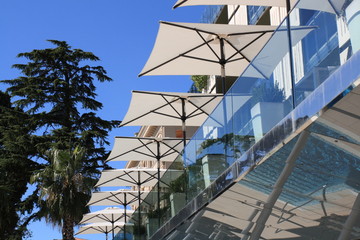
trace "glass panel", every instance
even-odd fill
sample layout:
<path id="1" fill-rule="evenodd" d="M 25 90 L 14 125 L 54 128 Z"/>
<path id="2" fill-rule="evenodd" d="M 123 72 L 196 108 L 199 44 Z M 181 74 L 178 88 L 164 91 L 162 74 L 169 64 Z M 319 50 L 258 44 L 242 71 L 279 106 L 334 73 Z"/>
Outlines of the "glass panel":
<path id="1" fill-rule="evenodd" d="M 295 93 L 296 104 L 298 104 L 308 96 L 334 72 L 340 65 L 340 49 L 338 37 L 336 17 L 334 14 L 310 10 L 301 9 L 301 10 L 292 12 L 290 17 L 292 29 L 297 27 L 300 23 L 303 26 L 314 26 L 313 30 L 308 34 L 299 42 L 297 44 L 293 44 L 294 74 L 296 86 Z M 296 37 L 296 33 L 292 30 L 291 32 L 293 42 Z M 294 19 L 300 19 L 297 21 Z"/>
<path id="2" fill-rule="evenodd" d="M 138 217 L 136 212 L 132 218 L 134 233 L 140 232 L 139 240 L 154 234 L 158 227 L 166 225 L 166 229 L 171 229 L 198 210 L 231 185 L 234 180 L 244 177 L 242 181 L 229 189 L 235 189 L 238 198 L 246 200 L 251 192 L 255 197 L 247 200 L 252 204 L 240 204 L 249 214 L 246 218 L 238 214 L 237 224 L 244 226 L 243 231 L 229 233 L 230 226 L 218 229 L 219 236 L 237 239 L 251 231 L 257 214 L 263 209 L 264 202 L 272 191 L 297 138 L 294 139 L 281 148 L 280 144 L 311 118 L 326 106 L 330 107 L 337 101 L 336 96 L 342 97 L 343 92 L 359 76 L 358 66 L 360 54 L 354 55 L 349 62 L 342 66 L 341 71 L 335 71 L 340 65 L 340 50 L 336 26 L 336 17 L 331 14 L 308 10 L 301 10 L 290 13 L 290 33 L 286 27 L 286 19 L 266 45 L 224 97 L 222 101 L 188 143 L 182 154 L 164 175 L 161 181 L 159 195 L 156 186 L 140 208 L 141 227 L 137 227 Z M 310 129 L 313 133 L 300 157 L 292 174 L 286 182 L 277 207 L 279 229 L 292 218 L 298 218 L 300 222 L 315 208 L 311 226 L 319 227 L 323 221 L 335 220 L 325 215 L 322 204 L 324 196 L 336 198 L 338 193 L 346 187 L 357 193 L 359 189 L 359 162 L 357 158 L 337 146 L 335 141 L 343 135 L 325 125 L 318 126 L 314 124 Z M 198 234 L 190 229 L 198 229 L 190 219 L 174 232 L 168 239 L 175 239 L 179 236 L 190 240 Z M 283 230 L 284 235 L 305 237 L 305 231 L 313 231 L 309 228 L 295 228 L 297 233 L 292 230 Z M 263 163 L 264 157 L 268 157 L 275 147 L 280 149 Z M 336 215 L 336 208 L 329 207 L 326 211 Z M 289 53 L 289 32 L 291 37 L 292 57 Z M 267 222 L 269 231 L 276 229 L 270 226 L 274 222 Z M 356 140 L 343 136 L 350 142 L 358 144 Z M 261 164 L 243 177 L 255 164 Z M 338 206 L 335 200 L 328 205 Z M 299 211 L 298 207 L 304 208 L 306 213 Z M 207 208 L 199 215 L 209 213 Z M 348 201 L 354 201 L 355 194 Z M 199 227 L 209 226 L 199 223 Z M 319 238 L 326 239 L 326 234 Z M 169 221 L 172 217 L 176 221 Z"/>

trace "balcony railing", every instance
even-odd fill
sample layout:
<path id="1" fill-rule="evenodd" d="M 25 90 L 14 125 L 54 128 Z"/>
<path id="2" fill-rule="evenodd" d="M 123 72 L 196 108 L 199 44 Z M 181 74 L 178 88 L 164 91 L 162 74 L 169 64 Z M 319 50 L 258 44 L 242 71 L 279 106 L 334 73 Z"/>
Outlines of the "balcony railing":
<path id="1" fill-rule="evenodd" d="M 297 40 L 299 27 L 297 23 L 290 26 L 293 45 L 293 53 L 291 57 L 287 46 L 289 40 L 286 31 L 286 19 L 281 25 L 266 45 L 224 97 L 222 101 L 189 142 L 183 152 L 170 168 L 184 171 L 183 175 L 178 178 L 170 176 L 172 172 L 168 170 L 166 178 L 172 181 L 160 184 L 162 191 L 158 200 L 156 194 L 150 194 L 146 202 L 139 207 L 137 211 L 141 211 L 141 223 L 143 232 L 134 235 L 141 239 L 153 235 L 157 229 L 172 218 L 178 221 L 195 212 L 204 204 L 226 188 L 236 177 L 245 172 L 259 161 L 285 138 L 296 131 L 305 121 L 319 111 L 349 86 L 359 73 L 354 66 L 346 66 L 349 77 L 340 81 L 336 75 L 336 70 L 340 65 L 340 47 L 333 28 L 336 23 L 336 16 L 328 13 L 320 13 L 313 11 L 314 21 L 305 24 L 312 27 L 316 21 L 316 27 L 311 29 L 310 33 Z M 220 8 L 216 7 L 206 20 L 210 22 Z M 295 71 L 292 79 L 290 72 L 290 62 L 293 62 Z M 139 220 L 135 212 L 132 222 L 136 225 Z M 190 209 L 186 209 L 177 215 L 187 204 L 193 204 Z M 301 18 L 301 11 L 299 16 L 290 16 L 290 19 Z M 291 90 L 291 80 L 296 88 Z M 161 209 L 156 209 L 159 200 Z M 328 51 L 322 51 L 325 46 Z M 317 61 L 310 60 L 317 57 Z M 160 226 L 157 224 L 160 218 Z M 291 105 L 295 102 L 296 106 Z"/>

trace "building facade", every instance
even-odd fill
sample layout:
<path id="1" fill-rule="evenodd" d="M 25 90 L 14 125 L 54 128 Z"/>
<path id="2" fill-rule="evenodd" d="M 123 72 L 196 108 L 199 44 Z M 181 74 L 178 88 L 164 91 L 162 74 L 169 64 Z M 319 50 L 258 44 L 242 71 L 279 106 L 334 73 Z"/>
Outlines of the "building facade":
<path id="1" fill-rule="evenodd" d="M 149 207 L 145 204 L 137 210 L 145 212 L 141 224 L 148 226 L 143 232 L 134 233 L 135 239 L 360 239 L 360 86 L 359 20 L 360 0 L 345 1 L 339 12 L 323 12 L 306 8 L 295 8 L 289 13 L 281 7 L 227 6 L 222 7 L 216 6 L 207 11 L 203 21 L 230 24 L 275 25 L 280 27 L 238 79 L 227 79 L 230 83 L 222 101 L 199 129 L 195 133 L 177 161 L 165 168 L 179 170 L 179 162 L 183 163 L 184 174 L 176 178 L 165 176 L 169 188 L 163 187 L 161 206 L 156 215 L 145 214 Z M 207 92 L 223 92 L 214 76 L 209 76 Z M 166 130 L 156 126 L 156 129 L 144 128 L 140 132 L 145 136 L 149 131 L 154 136 L 167 136 Z M 299 29 L 309 29 L 306 34 L 299 34 Z M 160 224 L 149 224 L 155 218 Z M 307 1 L 299 0 L 299 6 Z"/>

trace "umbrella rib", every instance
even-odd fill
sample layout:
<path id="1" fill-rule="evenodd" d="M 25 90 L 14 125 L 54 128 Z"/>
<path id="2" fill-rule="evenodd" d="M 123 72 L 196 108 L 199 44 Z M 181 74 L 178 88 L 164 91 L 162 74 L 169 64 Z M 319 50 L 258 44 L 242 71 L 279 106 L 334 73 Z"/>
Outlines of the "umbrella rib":
<path id="1" fill-rule="evenodd" d="M 120 175 L 108 180 L 109 181 L 104 182 L 107 183 L 113 180 L 118 179 L 122 180 L 123 177 L 127 175 L 128 175 L 126 171 L 123 172 L 125 173 L 120 174 Z"/>
<path id="2" fill-rule="evenodd" d="M 104 214 L 100 214 L 103 216 L 98 215 L 97 217 L 102 220 L 109 221 L 107 222 L 112 222 L 111 219 L 110 219 L 106 216 Z"/>
<path id="3" fill-rule="evenodd" d="M 216 61 L 208 59 L 198 57 L 186 55 L 181 55 L 184 57 L 193 59 L 203 61 L 214 63 L 217 63 L 218 65 L 219 61 Z"/>
<path id="4" fill-rule="evenodd" d="M 168 105 L 177 113 L 180 118 L 181 116 L 181 114 L 176 110 L 172 104 L 173 103 L 182 98 L 180 97 L 177 98 L 179 99 L 174 99 L 174 100 L 170 102 L 164 97 L 165 96 L 161 94 L 161 96 Z"/>
<path id="5" fill-rule="evenodd" d="M 112 191 L 111 194 L 118 202 L 119 203 L 122 205 L 124 205 L 124 202 L 116 196 L 121 194 L 120 193 L 114 194 Z M 109 199 L 110 200 L 114 202 L 116 202 L 116 201 Z"/>
<path id="6" fill-rule="evenodd" d="M 336 14 L 336 15 L 340 16 L 340 14 L 335 7 L 331 0 L 328 0 L 328 1 L 330 5 L 333 9 Z"/>
<path id="7" fill-rule="evenodd" d="M 142 155 L 147 156 L 151 158 L 156 158 L 150 154 L 149 154 L 136 150 L 131 151 Z"/>
<path id="8" fill-rule="evenodd" d="M 153 179 L 157 179 L 157 177 L 155 176 L 157 173 L 152 174 L 146 171 L 143 172 L 149 175 L 149 177 L 142 183 L 145 183 Z M 157 180 L 160 182 L 161 182 L 166 185 L 169 186 L 169 185 L 160 179 Z"/>
<path id="9" fill-rule="evenodd" d="M 157 173 L 152 174 L 146 171 L 143 171 L 143 173 L 145 173 L 149 175 L 144 181 L 141 181 L 141 185 L 144 183 L 151 181 L 153 179 L 157 179 L 157 177 L 155 176 Z"/>
<path id="10" fill-rule="evenodd" d="M 241 60 L 246 59 L 244 57 L 240 57 L 240 58 L 233 59 L 228 61 L 227 63 L 229 63 Z"/>
<path id="11" fill-rule="evenodd" d="M 239 54 L 247 61 L 248 61 L 249 64 L 259 72 L 257 73 L 259 73 L 265 78 L 263 79 L 267 79 L 268 78 L 264 75 L 266 74 L 261 73 L 263 72 L 259 70 L 258 67 L 257 67 L 253 64 L 252 63 L 246 56 L 242 53 L 241 52 L 246 46 L 242 48 L 243 49 L 238 50 L 238 54 Z M 229 41 L 225 40 L 226 42 L 236 50 L 237 50 Z M 254 40 L 248 44 L 247 43 L 247 47 L 248 45 L 252 44 L 255 40 Z M 258 39 L 260 36 L 257 37 L 257 38 Z"/>
<path id="12" fill-rule="evenodd" d="M 130 173 L 135 172 L 133 171 L 128 171 L 130 172 L 125 172 L 125 173 L 129 178 L 133 180 L 133 182 L 132 182 L 128 180 L 127 180 L 129 183 L 138 184 L 142 184 L 140 183 L 131 176 Z M 126 181 L 125 179 L 122 180 Z"/>
<path id="13" fill-rule="evenodd" d="M 165 104 L 163 105 L 162 105 L 156 108 L 149 112 L 143 114 L 125 123 L 120 124 L 120 127 L 124 126 L 143 117 L 153 112 L 154 111 L 156 111 L 168 105 L 169 104 Z M 175 101 L 171 101 L 171 103 L 173 102 Z"/>
<path id="14" fill-rule="evenodd" d="M 217 57 L 218 61 L 222 60 L 221 59 L 221 58 L 209 44 L 212 41 L 214 41 L 214 39 L 212 39 L 208 41 L 201 35 L 199 30 L 196 30 L 196 31 L 199 36 L 208 47 L 213 54 Z M 218 39 L 220 39 L 220 38 L 217 34 L 206 32 L 205 33 L 211 34 L 217 36 Z"/>
<path id="15" fill-rule="evenodd" d="M 125 214 L 121 214 L 119 217 L 114 220 L 114 222 L 116 222 L 123 218 Z M 128 214 L 127 213 L 127 215 L 128 215 Z"/>
<path id="16" fill-rule="evenodd" d="M 141 148 L 145 146 L 145 145 L 143 144 L 145 143 L 140 142 L 144 145 L 144 146 L 140 146 L 135 148 L 131 150 L 129 150 L 125 152 L 115 156 L 110 159 L 106 160 L 106 162 L 112 161 L 112 160 L 117 158 L 121 156 L 123 156 L 131 152 L 136 151 L 136 150 Z M 150 144 L 152 143 L 147 143 Z M 137 152 L 140 153 L 142 152 Z"/>
<path id="17" fill-rule="evenodd" d="M 169 156 L 173 154 L 179 154 L 179 152 L 174 149 L 169 149 L 161 155 L 161 158 Z"/>
<path id="18" fill-rule="evenodd" d="M 262 33 L 258 36 L 243 47 L 241 49 L 237 49 L 231 42 L 226 39 L 225 40 L 236 52 L 231 56 L 227 59 L 226 60 L 227 62 L 232 58 L 238 54 L 239 54 L 244 58 L 250 63 L 250 60 L 243 55 L 242 51 L 248 47 L 259 39 L 267 33 L 265 32 Z"/>
<path id="19" fill-rule="evenodd" d="M 170 146 L 170 145 L 164 142 L 162 142 L 163 144 L 169 148 L 161 157 L 165 157 L 175 153 L 179 154 L 181 153 L 174 148 L 176 147 L 183 142 L 181 141 L 183 140 L 180 141 L 176 144 L 174 146 Z M 172 151 L 174 152 L 169 152 Z"/>
<path id="20" fill-rule="evenodd" d="M 184 0 L 182 1 L 177 4 L 173 6 L 173 10 L 174 9 L 180 6 L 189 0 Z"/>
<path id="21" fill-rule="evenodd" d="M 263 30 L 261 31 L 247 32 L 232 33 L 228 34 L 228 36 L 232 36 L 247 35 L 256 34 L 260 34 L 264 33 L 264 34 L 268 33 L 275 32 L 275 30 Z M 281 29 L 277 30 L 277 31 L 281 31 L 279 30 Z"/>
<path id="22" fill-rule="evenodd" d="M 101 233 L 109 233 L 111 230 L 108 232 L 107 232 L 105 227 L 105 230 L 100 226 L 97 227 L 99 228 L 93 227 L 90 228 Z"/>
<path id="23" fill-rule="evenodd" d="M 156 154 L 146 145 L 152 144 L 150 142 L 147 144 L 142 141 L 142 139 L 138 138 L 138 140 L 143 146 L 144 147 L 147 149 L 148 149 L 149 152 L 155 157 L 156 157 Z M 149 156 L 150 156 L 150 154 L 146 154 Z"/>
<path id="24" fill-rule="evenodd" d="M 174 154 L 179 154 L 179 153 L 174 151 L 174 152 L 167 153 L 162 155 L 162 157 L 166 157 L 171 155 Z"/>
<path id="25" fill-rule="evenodd" d="M 184 53 L 179 54 L 179 55 L 172 58 L 152 68 L 144 72 L 139 74 L 139 78 L 140 77 L 158 68 L 164 66 L 162 65 L 166 65 L 168 63 L 173 61 L 178 58 L 183 56 L 184 55 L 197 49 L 207 44 L 208 43 L 203 43 L 189 50 L 184 52 Z M 209 42 L 213 41 L 213 39 L 208 41 Z"/>
<path id="26" fill-rule="evenodd" d="M 117 202 L 108 198 L 109 197 L 106 197 L 102 198 L 94 202 L 88 204 L 88 205 L 92 205 L 107 199 L 118 204 L 120 203 L 121 205 L 121 202 L 119 199 L 120 202 Z M 115 195 L 114 196 L 116 199 Z M 112 192 L 111 194 L 113 194 Z"/>
<path id="27" fill-rule="evenodd" d="M 154 71 L 154 70 L 167 64 L 170 62 L 171 62 L 180 57 L 184 54 L 186 54 L 199 48 L 205 45 L 205 43 L 203 43 L 191 49 L 168 60 L 144 72 L 139 74 L 139 77 L 144 76 L 144 75 L 149 73 L 150 72 Z"/>
<path id="28" fill-rule="evenodd" d="M 96 186 L 101 186 L 116 179 L 119 178 L 119 177 L 119 176 L 116 177 L 114 177 L 110 179 L 99 185 Z M 122 176 L 126 175 L 124 174 L 122 175 L 120 175 L 120 178 Z"/>
<path id="29" fill-rule="evenodd" d="M 218 37 L 218 34 L 216 33 L 204 30 L 203 30 L 196 28 L 185 26 L 171 22 L 169 22 L 161 21 L 162 24 L 164 24 L 177 27 L 185 29 L 194 31 L 208 34 L 213 35 Z M 209 42 L 214 40 L 213 39 L 209 41 Z"/>
<path id="30" fill-rule="evenodd" d="M 84 221 L 81 221 L 80 224 L 87 223 L 88 221 L 97 217 L 97 215 L 93 216 L 91 216 L 91 217 Z"/>
<path id="31" fill-rule="evenodd" d="M 177 117 L 172 115 L 159 112 L 153 111 L 152 110 L 153 113 L 161 115 L 166 116 L 171 118 L 180 119 L 180 117 Z"/>
<path id="32" fill-rule="evenodd" d="M 200 106 L 198 106 L 190 100 L 188 102 L 193 105 L 196 109 L 191 113 L 188 116 L 188 118 L 195 117 L 202 113 L 200 113 L 193 115 L 195 112 L 199 110 L 201 112 L 208 116 L 209 114 L 205 112 L 202 108 L 217 98 L 215 96 L 213 97 Z"/>

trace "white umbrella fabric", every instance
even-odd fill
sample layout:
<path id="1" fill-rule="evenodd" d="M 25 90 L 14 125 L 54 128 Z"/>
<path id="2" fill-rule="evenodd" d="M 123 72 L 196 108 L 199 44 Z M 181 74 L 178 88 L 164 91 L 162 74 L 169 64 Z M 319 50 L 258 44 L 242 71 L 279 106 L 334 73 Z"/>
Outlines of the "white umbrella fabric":
<path id="1" fill-rule="evenodd" d="M 125 169 L 103 170 L 99 180 L 96 185 L 98 187 L 109 187 L 124 186 L 135 187 L 144 186 L 153 187 L 158 181 L 157 177 L 157 173 L 158 173 L 157 169 L 151 168 L 129 168 Z M 165 184 L 172 178 L 176 176 L 180 176 L 182 172 L 181 170 L 165 169 L 160 169 L 160 173 L 161 181 Z M 169 173 L 164 175 L 165 171 Z"/>
<path id="2" fill-rule="evenodd" d="M 140 191 L 140 197 L 138 193 L 138 191 L 121 189 L 122 190 L 108 191 L 101 191 L 92 193 L 91 199 L 87 205 L 92 206 L 106 206 L 121 205 L 125 208 L 129 205 L 137 206 L 138 204 L 138 199 L 140 198 L 141 200 L 145 199 L 149 191 Z"/>
<path id="3" fill-rule="evenodd" d="M 132 91 L 132 97 L 129 108 L 120 126 L 182 126 L 182 133 L 184 149 L 186 144 L 186 126 L 200 126 L 222 99 L 222 95 L 216 94 L 179 93 L 169 92 L 159 92 L 137 91 Z"/>
<path id="4" fill-rule="evenodd" d="M 268 6 L 283 7 L 287 7 L 287 0 L 178 0 L 175 4 L 173 8 L 184 6 L 207 5 L 240 5 L 261 6 Z M 291 9 L 295 7 L 297 8 L 313 10 L 328 12 L 333 13 L 339 15 L 342 13 L 344 4 L 347 0 L 300 0 L 302 1 L 294 0 L 289 0 L 290 8 Z"/>
<path id="5" fill-rule="evenodd" d="M 131 216 L 134 211 L 135 210 L 125 209 L 127 208 L 122 209 L 117 207 L 109 207 L 95 212 L 89 213 L 84 215 L 82 220 L 81 220 L 80 224 L 95 223 L 110 223 L 113 230 L 114 228 L 115 230 L 116 223 L 120 222 L 122 219 L 124 223 L 127 223 L 127 218 Z M 124 232 L 126 236 L 126 225 L 124 225 Z M 112 231 L 113 235 L 112 237 L 114 238 L 114 231 Z"/>
<path id="6" fill-rule="evenodd" d="M 141 186 L 146 186 L 153 187 L 156 183 L 160 184 L 160 182 L 166 185 L 168 185 L 167 183 L 176 178 L 180 176 L 184 172 L 179 170 L 165 169 L 143 168 L 128 168 L 126 169 L 104 170 L 102 173 L 98 182 L 96 185 L 97 187 L 102 186 L 102 187 L 111 186 L 109 187 L 118 186 L 130 186 L 134 187 L 137 186 L 138 190 L 138 204 L 140 207 L 141 199 Z M 141 222 L 141 218 L 140 209 L 138 209 L 138 215 L 139 223 Z M 161 179 L 157 178 L 160 174 Z M 168 173 L 164 175 L 165 171 Z M 140 229 L 140 223 L 139 226 Z"/>
<path id="7" fill-rule="evenodd" d="M 123 208 L 113 207 L 109 207 L 102 210 L 97 211 L 85 214 L 79 224 L 95 223 L 100 222 L 108 222 L 112 223 L 113 222 L 117 222 L 125 218 L 124 222 L 126 222 L 126 218 L 131 216 L 131 215 L 134 211 L 134 210 Z"/>
<path id="8" fill-rule="evenodd" d="M 127 137 L 116 137 L 114 146 L 109 157 L 107 161 L 128 161 L 129 159 L 137 161 L 147 161 L 152 160 L 157 162 L 157 200 L 158 209 L 160 209 L 160 162 L 163 161 L 173 162 L 180 153 L 182 149 L 182 145 L 181 144 L 183 140 L 179 139 L 153 138 Z"/>
<path id="9" fill-rule="evenodd" d="M 247 26 L 220 24 L 184 23 L 167 22 L 161 21 L 155 44 L 151 54 L 147 62 L 139 76 L 146 75 L 218 75 L 225 76 L 225 64 L 226 66 L 226 76 L 240 76 L 243 71 L 262 48 L 269 39 L 277 27 L 273 26 Z"/>
<path id="10" fill-rule="evenodd" d="M 108 239 L 108 233 L 113 233 L 113 239 L 115 234 L 119 233 L 121 229 L 125 224 L 124 222 L 118 222 L 113 224 L 111 223 L 104 222 L 100 222 L 98 223 L 93 223 L 81 226 L 78 231 L 75 235 L 86 234 L 96 234 L 103 233 L 106 235 L 106 239 Z"/>
<path id="11" fill-rule="evenodd" d="M 170 138 L 152 138 L 130 137 L 115 137 L 115 140 L 113 148 L 107 160 L 108 161 L 127 161 L 131 160 L 138 161 L 148 161 L 152 160 L 166 162 L 173 162 L 176 157 L 178 156 L 182 149 L 182 139 Z"/>
<path id="12" fill-rule="evenodd" d="M 216 94 L 184 93 L 168 92 L 132 91 L 132 97 L 129 108 L 120 126 L 181 126 L 182 122 L 181 120 L 185 118 L 186 126 L 200 126 L 217 105 L 222 98 L 222 95 Z"/>
<path id="13" fill-rule="evenodd" d="M 288 51 L 288 46 L 282 43 L 279 49 L 273 48 L 271 54 L 265 57 L 272 60 L 267 68 L 272 71 L 265 72 L 256 65 L 250 63 L 258 54 L 271 37 L 275 31 L 277 36 L 287 40 L 289 31 L 292 31 L 292 46 L 294 45 L 311 31 L 315 27 L 291 27 L 290 30 L 285 27 L 254 25 L 202 24 L 204 23 L 186 23 L 160 22 L 160 26 L 154 47 L 148 60 L 139 76 L 146 75 L 218 75 L 222 76 L 223 89 L 226 89 L 225 76 L 240 76 L 247 67 L 252 68 L 252 77 L 261 78 L 269 78 L 277 64 L 274 59 L 282 58 Z"/>

